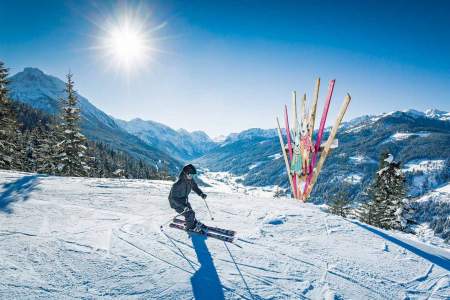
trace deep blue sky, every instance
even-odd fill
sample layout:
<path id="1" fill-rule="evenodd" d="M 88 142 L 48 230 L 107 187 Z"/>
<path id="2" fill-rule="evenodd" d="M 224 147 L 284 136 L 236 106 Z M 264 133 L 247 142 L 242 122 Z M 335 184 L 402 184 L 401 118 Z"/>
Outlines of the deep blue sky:
<path id="1" fill-rule="evenodd" d="M 107 113 L 119 118 L 128 119 L 138 117 L 159 121 L 175 128 L 200 129 L 213 136 L 238 131 L 252 127 L 274 128 L 274 116 L 281 115 L 283 103 L 290 103 L 290 93 L 293 89 L 311 96 L 316 76 L 322 77 L 322 103 L 328 80 L 337 78 L 333 105 L 329 117 L 333 120 L 346 91 L 350 93 L 353 99 L 346 118 L 410 108 L 423 110 L 431 107 L 450 111 L 450 19 L 447 14 L 450 10 L 450 1 L 297 1 L 56 1 L 44 1 L 0 0 L 0 57 L 15 74 L 27 66 L 37 67 L 48 73 L 62 78 L 69 69 L 73 72 L 78 91 Z M 162 29 L 154 33 L 155 45 L 159 50 L 145 69 L 127 76 L 108 68 L 100 52 L 94 50 L 103 23 L 126 6 L 150 17 L 147 24 L 149 28 L 165 23 Z"/>

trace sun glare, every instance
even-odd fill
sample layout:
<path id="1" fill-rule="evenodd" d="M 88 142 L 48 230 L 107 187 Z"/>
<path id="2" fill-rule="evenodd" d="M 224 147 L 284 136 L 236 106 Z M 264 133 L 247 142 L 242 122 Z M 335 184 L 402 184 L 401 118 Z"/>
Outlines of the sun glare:
<path id="1" fill-rule="evenodd" d="M 118 24 L 110 28 L 105 39 L 105 49 L 109 57 L 113 59 L 113 62 L 128 70 L 141 64 L 146 63 L 149 58 L 150 45 L 145 33 L 140 31 L 140 29 L 126 21 L 121 24 Z"/>
<path id="2" fill-rule="evenodd" d="M 96 36 L 97 44 L 94 48 L 106 62 L 109 67 L 127 75 L 130 75 L 148 67 L 151 60 L 153 60 L 157 52 L 162 52 L 157 49 L 155 44 L 158 39 L 154 35 L 166 25 L 164 23 L 152 28 L 150 21 L 149 10 L 142 7 L 130 8 L 132 7 L 123 7 L 115 12 L 117 13 L 103 14 L 103 19 L 95 22 L 101 32 Z"/>

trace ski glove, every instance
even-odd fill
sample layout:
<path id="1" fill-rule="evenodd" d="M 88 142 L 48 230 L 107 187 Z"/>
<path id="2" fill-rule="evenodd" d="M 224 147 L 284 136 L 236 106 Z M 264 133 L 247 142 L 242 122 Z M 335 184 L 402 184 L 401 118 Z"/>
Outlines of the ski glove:
<path id="1" fill-rule="evenodd" d="M 206 199 L 207 197 L 207 195 L 203 193 L 202 196 L 201 194 L 202 199 Z"/>

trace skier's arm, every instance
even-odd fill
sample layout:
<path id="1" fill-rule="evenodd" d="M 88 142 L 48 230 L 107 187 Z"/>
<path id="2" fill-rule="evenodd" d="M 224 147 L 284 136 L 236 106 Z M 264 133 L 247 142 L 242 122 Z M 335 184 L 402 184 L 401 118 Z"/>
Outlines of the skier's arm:
<path id="1" fill-rule="evenodd" d="M 204 194 L 198 186 L 196 182 L 194 181 L 193 180 L 192 185 L 193 183 L 192 188 L 196 194 L 203 198 L 206 198 L 206 194 Z"/>

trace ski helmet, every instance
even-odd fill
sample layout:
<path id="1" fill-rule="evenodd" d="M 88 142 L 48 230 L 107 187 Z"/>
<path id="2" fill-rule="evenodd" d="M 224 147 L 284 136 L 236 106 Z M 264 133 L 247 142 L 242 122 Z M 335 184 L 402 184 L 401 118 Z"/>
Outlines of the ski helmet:
<path id="1" fill-rule="evenodd" d="M 182 171 L 186 174 L 197 174 L 196 168 L 191 164 L 187 164 L 189 165 L 184 166 Z"/>

